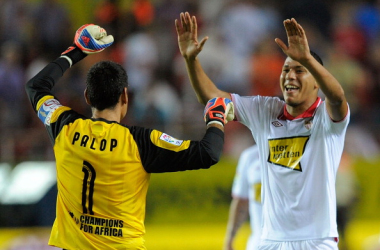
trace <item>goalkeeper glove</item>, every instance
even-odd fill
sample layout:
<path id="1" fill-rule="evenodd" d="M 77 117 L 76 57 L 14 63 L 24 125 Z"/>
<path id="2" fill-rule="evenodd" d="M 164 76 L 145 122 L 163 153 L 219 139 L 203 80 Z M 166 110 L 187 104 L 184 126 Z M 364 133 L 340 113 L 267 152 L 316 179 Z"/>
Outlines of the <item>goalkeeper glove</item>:
<path id="1" fill-rule="evenodd" d="M 218 123 L 221 125 L 227 124 L 227 122 L 233 120 L 234 118 L 234 108 L 233 104 L 231 100 L 226 98 L 217 97 L 217 98 L 210 99 L 206 105 L 204 112 L 204 119 L 207 125 L 214 123 Z"/>
<path id="2" fill-rule="evenodd" d="M 76 32 L 73 43 L 67 50 L 62 53 L 62 57 L 66 58 L 69 62 L 71 66 L 81 60 L 87 56 L 87 54 L 92 54 L 97 53 L 102 51 L 113 43 L 114 39 L 112 35 L 107 35 L 106 31 L 102 28 L 97 25 L 91 24 L 87 24 L 80 27 Z"/>

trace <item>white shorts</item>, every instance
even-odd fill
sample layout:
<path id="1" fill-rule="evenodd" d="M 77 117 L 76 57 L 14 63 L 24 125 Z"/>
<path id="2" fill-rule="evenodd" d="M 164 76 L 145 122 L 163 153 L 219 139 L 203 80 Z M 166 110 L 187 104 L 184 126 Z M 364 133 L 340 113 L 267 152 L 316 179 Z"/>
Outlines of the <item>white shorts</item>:
<path id="1" fill-rule="evenodd" d="M 312 240 L 290 241 L 279 241 L 265 240 L 261 240 L 258 250 L 263 250 L 317 250 L 338 250 L 338 242 L 337 238 L 332 237 L 330 238 L 316 239 Z"/>

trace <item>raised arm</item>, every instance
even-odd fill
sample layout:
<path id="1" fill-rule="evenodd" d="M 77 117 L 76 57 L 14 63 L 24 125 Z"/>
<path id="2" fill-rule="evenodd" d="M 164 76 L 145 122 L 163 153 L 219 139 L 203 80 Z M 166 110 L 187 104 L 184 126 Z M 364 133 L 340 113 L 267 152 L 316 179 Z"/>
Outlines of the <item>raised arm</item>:
<path id="1" fill-rule="evenodd" d="M 51 91 L 57 81 L 62 77 L 66 70 L 87 56 L 87 54 L 94 54 L 102 51 L 113 43 L 114 39 L 112 35 L 108 35 L 104 29 L 96 25 L 91 24 L 87 24 L 82 26 L 76 31 L 73 43 L 67 50 L 62 53 L 60 57 L 46 65 L 38 74 L 28 81 L 25 87 L 28 97 L 36 113 L 41 108 L 42 103 L 49 99 L 54 99 L 53 95 Z"/>
<path id="2" fill-rule="evenodd" d="M 293 18 L 284 21 L 284 27 L 285 27 L 288 39 L 288 47 L 283 41 L 278 38 L 275 39 L 275 41 L 287 56 L 300 63 L 312 74 L 326 98 L 325 98 L 327 110 L 332 120 L 337 121 L 341 121 L 346 117 L 348 110 L 348 106 L 343 88 L 334 76 L 310 54 L 310 50 L 305 32 L 301 25 Z"/>
<path id="3" fill-rule="evenodd" d="M 181 54 L 184 58 L 186 63 L 186 66 L 190 81 L 200 103 L 205 104 L 207 103 L 207 101 L 215 97 L 219 97 L 230 98 L 230 94 L 217 88 L 213 82 L 209 78 L 204 71 L 197 57 L 197 56 L 202 50 L 204 45 L 208 38 L 209 37 L 205 37 L 198 43 L 197 36 L 197 23 L 195 15 L 191 17 L 189 13 L 180 13 L 180 21 L 175 20 L 175 25 L 178 37 L 178 43 Z"/>

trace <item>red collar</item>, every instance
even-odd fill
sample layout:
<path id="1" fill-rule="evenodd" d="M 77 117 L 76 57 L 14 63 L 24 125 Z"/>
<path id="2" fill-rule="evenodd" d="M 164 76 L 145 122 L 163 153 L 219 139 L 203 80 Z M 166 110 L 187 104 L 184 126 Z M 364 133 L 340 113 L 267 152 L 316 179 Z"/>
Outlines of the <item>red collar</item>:
<path id="1" fill-rule="evenodd" d="M 283 120 L 292 120 L 304 118 L 313 117 L 317 108 L 321 103 L 322 101 L 320 97 L 318 97 L 316 101 L 303 113 L 297 116 L 298 117 L 293 117 L 293 116 L 289 114 L 286 108 L 286 105 L 284 105 L 283 112 L 279 115 L 278 119 Z"/>

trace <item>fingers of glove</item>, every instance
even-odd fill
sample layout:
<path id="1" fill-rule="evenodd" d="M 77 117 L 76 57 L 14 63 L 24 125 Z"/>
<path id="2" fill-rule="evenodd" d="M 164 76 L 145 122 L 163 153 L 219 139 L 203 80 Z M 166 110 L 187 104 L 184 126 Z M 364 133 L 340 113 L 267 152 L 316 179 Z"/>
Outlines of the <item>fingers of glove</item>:
<path id="1" fill-rule="evenodd" d="M 226 113 L 226 119 L 225 123 L 227 124 L 227 122 L 234 120 L 235 117 L 234 112 L 234 106 L 233 102 L 229 102 L 227 105 L 225 115 Z"/>
<path id="2" fill-rule="evenodd" d="M 106 36 L 98 40 L 98 43 L 104 45 L 109 44 L 111 45 L 114 41 L 114 37 L 111 35 L 107 35 L 109 36 Z"/>
<path id="3" fill-rule="evenodd" d="M 94 39 L 99 40 L 105 36 L 107 36 L 107 34 L 104 28 L 99 27 L 101 26 L 91 24 L 85 27 L 85 28 Z"/>

